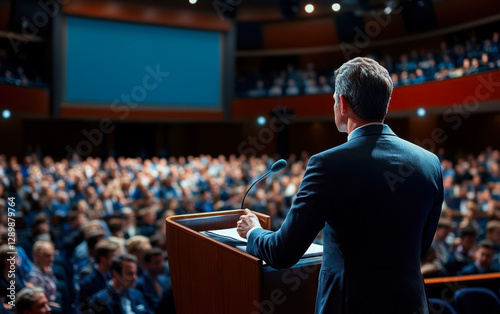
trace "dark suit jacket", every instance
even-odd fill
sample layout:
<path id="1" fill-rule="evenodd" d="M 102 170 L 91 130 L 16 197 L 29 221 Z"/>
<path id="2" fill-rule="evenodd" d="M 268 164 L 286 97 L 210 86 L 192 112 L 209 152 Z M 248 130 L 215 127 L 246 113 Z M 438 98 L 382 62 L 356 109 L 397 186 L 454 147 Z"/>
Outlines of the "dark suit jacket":
<path id="1" fill-rule="evenodd" d="M 275 233 L 257 228 L 249 235 L 247 251 L 263 259 L 274 268 L 284 268 L 292 266 L 298 261 L 319 232 L 323 229 L 324 252 L 316 303 L 316 313 L 424 313 L 428 312 L 423 280 L 420 271 L 420 259 L 425 256 L 431 244 L 440 214 L 443 195 L 441 168 L 438 158 L 433 154 L 396 136 L 387 125 L 369 125 L 352 131 L 350 140 L 346 143 L 311 157 L 295 200 L 280 230 Z"/>
<path id="2" fill-rule="evenodd" d="M 92 313 L 113 314 L 121 314 L 125 313 L 122 307 L 120 297 L 110 286 L 109 286 L 95 294 L 92 298 L 90 302 L 90 306 Z M 151 311 L 141 292 L 135 289 L 127 289 L 125 293 L 127 294 L 128 298 L 131 302 L 131 307 L 133 312 L 137 314 L 149 313 Z"/>
<path id="3" fill-rule="evenodd" d="M 90 300 L 93 295 L 107 287 L 107 280 L 100 271 L 94 268 L 93 272 L 82 280 L 80 281 L 79 285 L 80 289 L 78 294 L 76 307 L 79 313 L 87 313 L 89 310 L 89 306 Z"/>
<path id="4" fill-rule="evenodd" d="M 142 276 L 138 278 L 137 283 L 136 281 L 135 289 L 139 290 L 143 295 L 149 306 L 153 311 L 157 309 L 160 300 L 160 296 L 157 295 L 153 282 L 149 275 L 145 272 Z M 171 291 L 171 286 L 170 279 L 165 275 L 161 274 L 157 276 L 157 280 L 159 283 L 163 291 L 170 289 Z"/>
<path id="5" fill-rule="evenodd" d="M 498 271 L 494 265 L 491 265 L 486 271 L 482 270 L 479 269 L 475 263 L 476 262 L 473 262 L 463 267 L 462 269 L 459 273 L 459 275 L 469 275 L 480 274 L 497 272 Z"/>

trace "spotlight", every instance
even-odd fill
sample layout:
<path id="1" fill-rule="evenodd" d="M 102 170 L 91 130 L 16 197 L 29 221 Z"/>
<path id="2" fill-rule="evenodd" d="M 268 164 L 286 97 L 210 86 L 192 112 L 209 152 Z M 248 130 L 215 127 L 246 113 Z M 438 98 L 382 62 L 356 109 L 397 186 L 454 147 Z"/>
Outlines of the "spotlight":
<path id="1" fill-rule="evenodd" d="M 257 121 L 258 125 L 262 125 L 261 126 L 265 124 L 266 122 L 266 118 L 262 116 L 259 116 L 257 119 Z"/>
<path id="2" fill-rule="evenodd" d="M 336 12 L 337 12 L 339 11 L 341 7 L 339 3 L 334 3 L 332 6 L 332 10 Z"/>
<path id="3" fill-rule="evenodd" d="M 189 0 L 189 3 L 194 4 L 198 3 L 197 2 L 197 0 Z"/>
<path id="4" fill-rule="evenodd" d="M 388 6 L 384 9 L 384 13 L 388 15 L 392 13 L 392 8 L 389 6 Z"/>
<path id="5" fill-rule="evenodd" d="M 5 119 L 9 119 L 11 117 L 11 113 L 10 110 L 6 109 L 2 111 L 2 117 Z"/>
<path id="6" fill-rule="evenodd" d="M 420 117 L 424 117 L 426 114 L 426 110 L 423 108 L 419 108 L 417 111 L 417 115 Z"/>
<path id="7" fill-rule="evenodd" d="M 311 4 L 307 4 L 305 7 L 305 11 L 308 13 L 312 13 L 314 10 L 314 6 Z"/>

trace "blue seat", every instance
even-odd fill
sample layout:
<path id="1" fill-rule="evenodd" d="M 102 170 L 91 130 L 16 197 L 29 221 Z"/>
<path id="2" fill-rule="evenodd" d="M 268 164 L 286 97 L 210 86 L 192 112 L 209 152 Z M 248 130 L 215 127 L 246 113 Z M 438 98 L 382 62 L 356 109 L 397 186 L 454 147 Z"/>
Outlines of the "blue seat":
<path id="1" fill-rule="evenodd" d="M 432 314 L 457 314 L 457 313 L 453 307 L 449 303 L 437 298 L 429 298 L 429 313 Z"/>
<path id="2" fill-rule="evenodd" d="M 458 314 L 485 314 L 500 313 L 500 300 L 495 293 L 488 289 L 487 288 L 476 288 L 468 288 L 460 289 L 455 292 L 455 303 Z"/>

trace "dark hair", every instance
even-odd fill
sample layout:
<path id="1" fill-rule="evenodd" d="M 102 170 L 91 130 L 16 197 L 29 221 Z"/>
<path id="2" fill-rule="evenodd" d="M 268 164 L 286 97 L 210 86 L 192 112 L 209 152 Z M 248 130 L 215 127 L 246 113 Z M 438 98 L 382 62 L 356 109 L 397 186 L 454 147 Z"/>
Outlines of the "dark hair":
<path id="1" fill-rule="evenodd" d="M 20 313 L 20 314 L 24 313 L 25 310 L 29 310 L 30 309 L 32 304 L 40 297 L 40 295 L 44 294 L 44 290 L 42 288 L 38 287 L 33 288 L 27 287 L 26 287 L 17 293 L 15 304 L 15 313 Z"/>
<path id="2" fill-rule="evenodd" d="M 372 59 L 358 57 L 343 64 L 335 73 L 335 93 L 338 98 L 341 94 L 348 102 L 351 109 L 356 116 L 365 121 L 382 121 L 385 117 L 389 103 L 393 88 L 393 82 L 387 70 Z"/>
<path id="3" fill-rule="evenodd" d="M 122 266 L 124 261 L 133 262 L 137 265 L 137 261 L 136 257 L 130 254 L 126 253 L 122 253 L 113 257 L 113 259 L 111 263 L 110 270 L 111 272 L 115 272 L 121 275 L 122 273 Z"/>
<path id="4" fill-rule="evenodd" d="M 461 229 L 461 233 L 460 237 L 463 238 L 467 236 L 477 237 L 477 233 L 476 231 L 472 226 L 468 225 Z"/>
<path id="5" fill-rule="evenodd" d="M 99 229 L 97 230 L 93 230 L 90 234 L 86 240 L 88 248 L 88 251 L 91 256 L 94 256 L 95 253 L 94 250 L 99 241 L 103 239 L 105 235 L 104 231 L 103 231 Z"/>
<path id="6" fill-rule="evenodd" d="M 119 249 L 119 245 L 117 243 L 106 240 L 105 240 L 98 242 L 95 248 L 95 260 L 98 265 L 100 261 L 100 257 L 106 257 L 111 253 Z"/>
<path id="7" fill-rule="evenodd" d="M 487 248 L 493 250 L 494 248 L 494 243 L 492 241 L 488 240 L 483 240 L 479 242 L 478 247 L 479 248 Z"/>
<path id="8" fill-rule="evenodd" d="M 161 249 L 157 248 L 152 248 L 152 249 L 145 251 L 143 255 L 143 261 L 146 263 L 150 262 L 153 257 L 156 256 L 162 256 L 163 254 Z"/>

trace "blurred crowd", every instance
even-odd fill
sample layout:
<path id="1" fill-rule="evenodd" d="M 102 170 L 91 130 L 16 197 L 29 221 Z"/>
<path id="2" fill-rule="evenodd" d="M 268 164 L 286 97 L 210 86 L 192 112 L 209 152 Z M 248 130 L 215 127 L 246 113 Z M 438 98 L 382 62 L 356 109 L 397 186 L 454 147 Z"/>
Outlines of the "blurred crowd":
<path id="1" fill-rule="evenodd" d="M 394 59 L 389 55 L 368 55 L 366 56 L 376 60 L 390 72 L 395 87 L 459 77 L 500 68 L 500 41 L 498 32 L 494 32 L 490 38 L 478 43 L 473 35 L 462 44 L 456 44 L 450 48 L 444 41 L 437 50 L 425 49 L 413 50 Z M 302 94 L 312 94 L 333 93 L 334 87 L 333 75 L 336 69 L 316 70 L 313 64 L 309 63 L 304 71 L 297 70 L 292 64 L 281 71 L 273 73 L 256 72 L 245 76 L 238 76 L 236 91 L 237 97 L 261 97 L 292 96 Z"/>
<path id="2" fill-rule="evenodd" d="M 489 148 L 477 156 L 469 156 L 458 159 L 454 164 L 451 160 L 441 153 L 443 175 L 444 197 L 442 216 L 439 222 L 432 246 L 426 258 L 422 263 L 422 272 L 425 277 L 436 277 L 456 275 L 466 275 L 487 273 L 500 271 L 500 151 Z"/>
<path id="3" fill-rule="evenodd" d="M 0 48 L 0 84 L 7 84 L 19 86 L 27 86 L 44 87 L 47 85 L 41 80 L 40 76 L 35 68 L 31 67 L 25 62 L 26 58 L 24 54 L 20 53 L 14 58 L 8 55 L 7 50 Z"/>
<path id="4" fill-rule="evenodd" d="M 265 155 L 259 157 L 233 156 L 198 156 L 142 159 L 138 158 L 92 158 L 55 161 L 49 156 L 39 160 L 35 155 L 27 156 L 21 161 L 0 155 L 0 265 L 4 272 L 0 278 L 3 306 L 7 312 L 13 307 L 9 303 L 11 235 L 9 213 L 15 210 L 16 246 L 15 290 L 19 304 L 34 296 L 55 313 L 114 312 L 115 307 L 126 307 L 153 312 L 160 308 L 174 310 L 166 249 L 165 218 L 171 215 L 237 209 L 248 186 L 268 170 L 275 160 Z M 431 250 L 422 264 L 422 271 L 426 277 L 498 271 L 500 246 L 500 151 L 489 148 L 481 154 L 453 160 L 441 153 L 445 194 L 442 215 Z M 273 230 L 278 230 L 290 208 L 303 176 L 309 157 L 304 151 L 300 156 L 291 154 L 285 171 L 262 180 L 250 193 L 244 207 L 270 215 Z M 322 243 L 320 233 L 315 242 Z"/>

